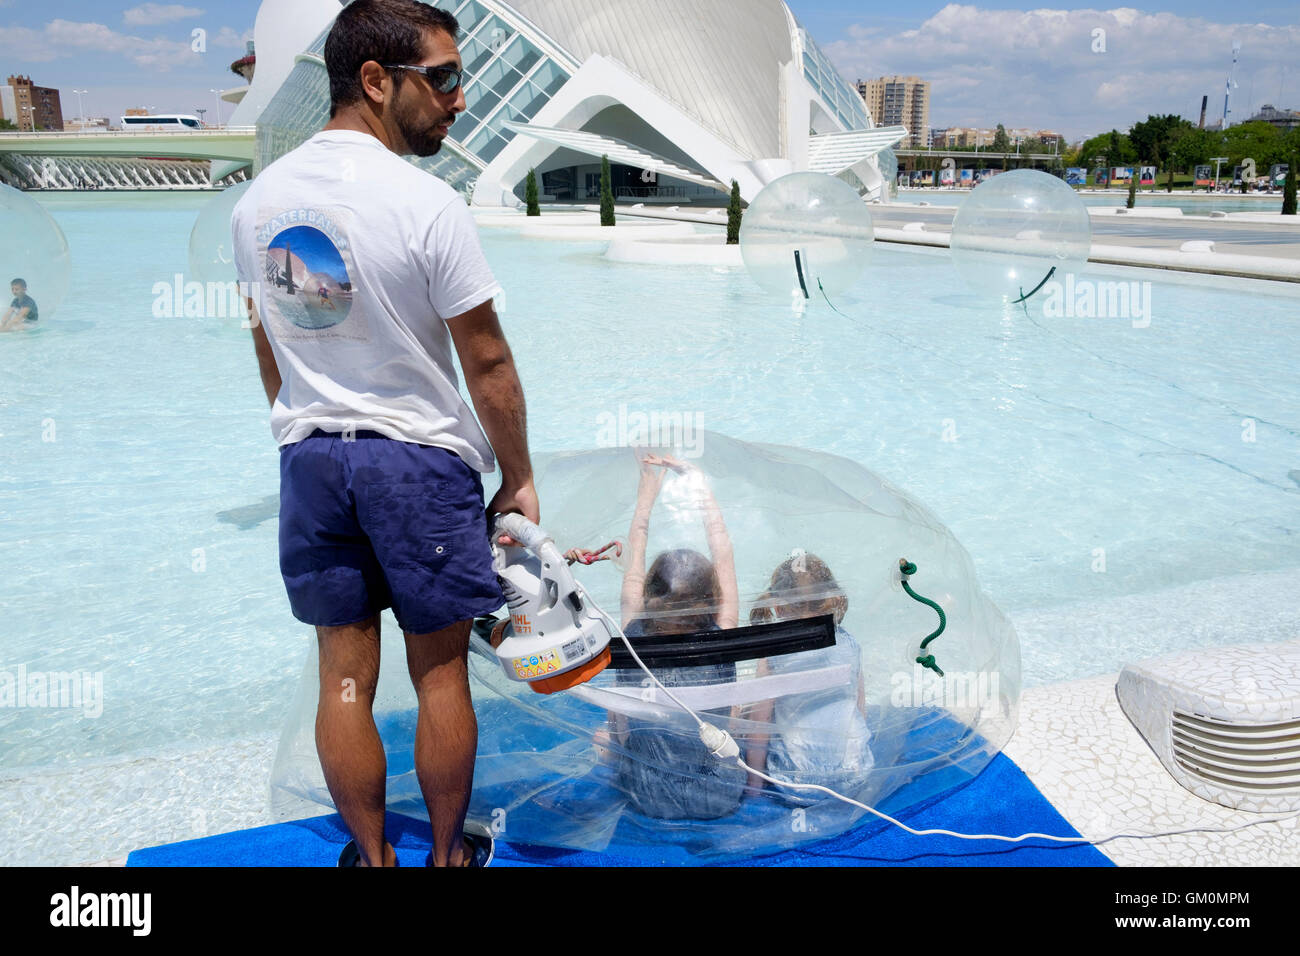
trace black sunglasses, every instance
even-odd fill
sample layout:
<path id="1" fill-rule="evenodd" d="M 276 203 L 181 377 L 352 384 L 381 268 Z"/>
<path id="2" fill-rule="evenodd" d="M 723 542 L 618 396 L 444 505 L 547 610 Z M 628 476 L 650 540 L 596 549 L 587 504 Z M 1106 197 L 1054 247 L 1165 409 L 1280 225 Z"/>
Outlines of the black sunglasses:
<path id="1" fill-rule="evenodd" d="M 421 73 L 427 78 L 435 91 L 445 94 L 455 91 L 461 84 L 463 71 L 448 66 L 421 66 L 385 65 L 384 69 L 398 69 L 409 70 Z"/>

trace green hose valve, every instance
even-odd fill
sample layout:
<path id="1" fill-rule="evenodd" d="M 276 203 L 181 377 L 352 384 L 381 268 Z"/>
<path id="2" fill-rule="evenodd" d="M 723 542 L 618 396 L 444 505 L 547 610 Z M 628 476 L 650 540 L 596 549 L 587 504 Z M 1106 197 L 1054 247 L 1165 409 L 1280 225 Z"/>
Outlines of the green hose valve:
<path id="1" fill-rule="evenodd" d="M 916 593 L 909 585 L 908 578 L 917 572 L 917 566 L 905 558 L 900 558 L 899 567 L 902 577 L 902 587 L 911 598 L 934 609 L 939 617 L 939 627 L 920 642 L 920 650 L 925 651 L 930 642 L 942 634 L 946 626 L 946 617 L 941 607 L 935 602 Z M 920 655 L 915 659 L 916 663 L 932 670 L 942 678 L 944 673 L 937 664 L 934 653 Z"/>

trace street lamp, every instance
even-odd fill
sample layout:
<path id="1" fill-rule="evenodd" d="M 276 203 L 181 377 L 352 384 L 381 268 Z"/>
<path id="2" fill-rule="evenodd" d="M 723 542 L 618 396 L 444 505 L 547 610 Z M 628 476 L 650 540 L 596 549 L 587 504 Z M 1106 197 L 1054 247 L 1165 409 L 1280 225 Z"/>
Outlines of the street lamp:
<path id="1" fill-rule="evenodd" d="M 214 89 L 209 89 L 210 92 L 214 93 L 217 105 L 217 109 L 216 111 L 218 123 L 216 124 L 218 128 L 221 126 L 222 122 L 220 102 L 220 90 Z"/>
<path id="2" fill-rule="evenodd" d="M 72 90 L 78 96 L 79 110 L 81 117 L 81 125 L 84 132 L 86 124 L 86 117 L 84 109 L 84 105 L 82 99 L 82 94 L 90 92 L 87 90 Z"/>
<path id="3" fill-rule="evenodd" d="M 201 126 L 205 125 L 204 122 L 204 118 L 207 111 L 205 108 L 197 108 L 196 106 L 195 111 L 199 118 Z"/>
<path id="4" fill-rule="evenodd" d="M 1228 161 L 1228 157 L 1211 157 L 1210 160 L 1216 163 L 1214 182 L 1214 189 L 1217 190 L 1220 171 L 1220 164 Z"/>

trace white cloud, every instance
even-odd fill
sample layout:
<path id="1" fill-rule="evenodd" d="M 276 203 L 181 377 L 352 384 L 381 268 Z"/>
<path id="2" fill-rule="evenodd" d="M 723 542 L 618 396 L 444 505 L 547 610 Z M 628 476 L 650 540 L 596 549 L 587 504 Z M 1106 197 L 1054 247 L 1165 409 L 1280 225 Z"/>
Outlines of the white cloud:
<path id="1" fill-rule="evenodd" d="M 1285 79 L 1282 72 L 1300 46 L 1300 27 L 1217 23 L 1170 13 L 1147 13 L 1129 8 L 1109 10 L 992 10 L 952 2 L 914 29 L 891 34 L 867 27 L 849 27 L 847 39 L 825 44 L 828 54 L 850 80 L 896 73 L 919 76 L 931 82 L 930 125 L 1054 127 L 1071 138 L 1126 126 L 1151 114 L 1178 113 L 1196 120 L 1202 94 L 1221 100 L 1234 38 L 1243 41 L 1233 119 L 1244 119 L 1246 109 L 1277 98 L 1280 88 L 1287 103 L 1300 100 L 1300 77 Z M 1105 53 L 1092 52 L 1096 28 L 1105 30 Z"/>
<path id="2" fill-rule="evenodd" d="M 59 52 L 43 46 L 44 38 L 42 32 L 28 28 L 7 26 L 0 33 L 0 56 L 30 62 L 45 62 L 55 59 Z"/>
<path id="3" fill-rule="evenodd" d="M 183 6 L 178 4 L 159 4 L 150 2 L 126 10 L 123 15 L 125 23 L 135 26 L 160 24 L 200 16 L 205 12 L 203 9 Z"/>
<path id="4" fill-rule="evenodd" d="M 246 41 L 254 39 L 254 32 L 251 27 L 240 33 L 229 27 L 222 27 L 215 37 L 209 38 L 209 46 L 234 48 L 243 51 Z"/>
<path id="5" fill-rule="evenodd" d="M 113 54 L 153 70 L 167 71 L 176 66 L 208 66 L 203 56 L 192 52 L 190 40 L 146 39 L 117 32 L 105 25 L 54 19 L 39 29 L 11 27 L 0 32 L 0 56 L 32 62 L 47 62 L 62 58 L 84 57 L 88 54 Z"/>

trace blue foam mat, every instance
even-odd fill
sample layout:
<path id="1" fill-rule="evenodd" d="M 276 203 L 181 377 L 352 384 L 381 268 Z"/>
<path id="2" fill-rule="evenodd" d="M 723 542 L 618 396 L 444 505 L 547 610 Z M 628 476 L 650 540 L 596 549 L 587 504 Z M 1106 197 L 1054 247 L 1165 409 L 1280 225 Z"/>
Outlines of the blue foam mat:
<path id="1" fill-rule="evenodd" d="M 964 840 L 943 836 L 917 837 L 874 819 L 839 837 L 768 856 L 707 862 L 717 866 L 1112 866 L 1112 862 L 1094 847 L 1032 840 L 1019 844 Z M 960 832 L 1014 835 L 1033 831 L 1065 836 L 1078 835 L 1011 760 L 1000 753 L 978 777 L 897 815 L 914 829 L 943 828 Z M 338 814 L 322 816 L 134 851 L 126 864 L 133 867 L 208 866 L 334 866 L 348 835 Z M 495 866 L 617 866 L 688 865 L 700 862 L 678 847 L 613 845 L 603 853 L 497 842 Z M 431 842 L 429 823 L 390 813 L 386 830 L 402 867 L 423 867 Z"/>

